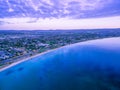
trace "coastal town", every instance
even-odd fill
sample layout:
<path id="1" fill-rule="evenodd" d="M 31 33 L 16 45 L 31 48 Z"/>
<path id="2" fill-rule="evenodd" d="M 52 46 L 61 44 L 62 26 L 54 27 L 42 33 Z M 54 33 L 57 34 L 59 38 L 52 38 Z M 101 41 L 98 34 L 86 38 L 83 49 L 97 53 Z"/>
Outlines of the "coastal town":
<path id="1" fill-rule="evenodd" d="M 120 29 L 104 29 L 100 30 L 94 29 L 96 30 L 54 30 L 41 30 L 33 31 L 35 30 L 27 31 L 25 30 L 21 32 L 22 31 L 16 30 L 11 30 L 7 31 L 7 30 L 0 31 L 0 68 L 5 67 L 3 66 L 9 65 L 13 63 L 21 60 L 28 57 L 33 56 L 40 53 L 57 48 L 67 45 L 68 45 L 72 44 L 89 40 L 99 39 L 106 38 L 115 37 L 119 37 L 120 35 Z"/>

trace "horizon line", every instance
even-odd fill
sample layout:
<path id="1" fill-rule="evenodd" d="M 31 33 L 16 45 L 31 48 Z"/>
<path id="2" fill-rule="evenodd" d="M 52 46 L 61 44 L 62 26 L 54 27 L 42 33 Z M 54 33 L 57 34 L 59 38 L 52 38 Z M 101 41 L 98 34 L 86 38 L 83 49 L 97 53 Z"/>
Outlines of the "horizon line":
<path id="1" fill-rule="evenodd" d="M 35 31 L 33 30 L 38 31 L 65 31 L 63 30 L 68 31 L 77 30 L 75 31 L 84 30 L 104 30 L 102 29 L 109 30 L 116 29 L 120 29 L 120 28 L 95 28 L 91 29 L 93 28 L 87 28 L 89 29 L 85 28 L 87 29 L 82 28 L 84 29 L 36 29 L 30 30 L 32 29 L 28 30 L 22 29 L 17 30 L 15 29 L 11 30 L 13 29 L 0 30 L 1 31 Z"/>

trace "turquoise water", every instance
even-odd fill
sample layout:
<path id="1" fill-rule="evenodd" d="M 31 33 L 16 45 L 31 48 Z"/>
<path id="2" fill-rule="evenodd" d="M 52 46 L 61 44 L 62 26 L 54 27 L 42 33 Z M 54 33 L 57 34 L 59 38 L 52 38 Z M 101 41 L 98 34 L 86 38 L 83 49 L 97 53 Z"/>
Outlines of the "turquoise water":
<path id="1" fill-rule="evenodd" d="M 47 53 L 24 62 L 14 66 L 8 69 L 1 72 L 0 73 L 0 90 L 120 90 L 120 38 L 108 38 L 110 39 L 105 39 L 89 41 L 75 44 L 68 46 L 63 47 Z"/>

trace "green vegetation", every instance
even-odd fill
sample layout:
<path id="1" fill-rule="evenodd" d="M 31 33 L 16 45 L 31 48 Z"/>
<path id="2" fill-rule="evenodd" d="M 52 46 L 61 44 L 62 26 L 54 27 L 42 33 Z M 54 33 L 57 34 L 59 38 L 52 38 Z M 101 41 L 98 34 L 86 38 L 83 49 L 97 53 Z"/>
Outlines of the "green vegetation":
<path id="1" fill-rule="evenodd" d="M 36 54 L 39 53 L 52 49 L 56 48 L 70 44 L 71 44 L 83 41 L 95 39 L 111 37 L 116 37 L 120 36 L 120 29 L 106 29 L 104 30 L 61 30 L 63 31 L 59 30 L 53 31 L 54 30 L 44 31 L 10 31 L 0 31 L 0 66 L 2 66 L 7 65 L 22 59 L 23 58 L 31 56 Z"/>

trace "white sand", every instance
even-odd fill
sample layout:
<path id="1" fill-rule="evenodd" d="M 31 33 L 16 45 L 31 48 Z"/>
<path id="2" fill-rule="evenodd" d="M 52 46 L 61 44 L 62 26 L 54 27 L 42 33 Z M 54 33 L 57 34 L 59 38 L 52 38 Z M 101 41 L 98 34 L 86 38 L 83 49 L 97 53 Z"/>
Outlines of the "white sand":
<path id="1" fill-rule="evenodd" d="M 0 69 L 0 72 L 4 71 L 5 70 L 11 67 L 21 63 L 25 61 L 32 59 L 31 59 L 44 54 L 47 53 L 56 49 L 48 50 L 48 51 L 46 51 L 39 54 L 34 55 L 27 58 L 25 58 L 21 60 L 19 60 L 9 65 L 6 65 L 6 66 Z M 56 48 L 57 49 L 57 48 Z"/>
<path id="2" fill-rule="evenodd" d="M 30 57 L 22 59 L 23 60 L 19 60 L 11 64 L 4 67 L 0 69 L 0 73 L 1 72 L 11 67 L 21 63 L 23 62 L 31 59 L 44 54 L 57 49 L 60 48 L 67 47 L 72 45 L 81 43 L 95 41 L 93 40 L 87 40 L 89 41 L 77 42 L 79 43 L 70 44 L 60 47 L 50 50 L 48 50 L 39 54 L 34 55 Z M 108 38 L 101 38 L 104 39 L 110 39 L 112 37 Z M 100 39 L 95 39 L 98 40 L 102 40 Z M 118 38 L 119 38 L 119 37 L 118 36 Z"/>

